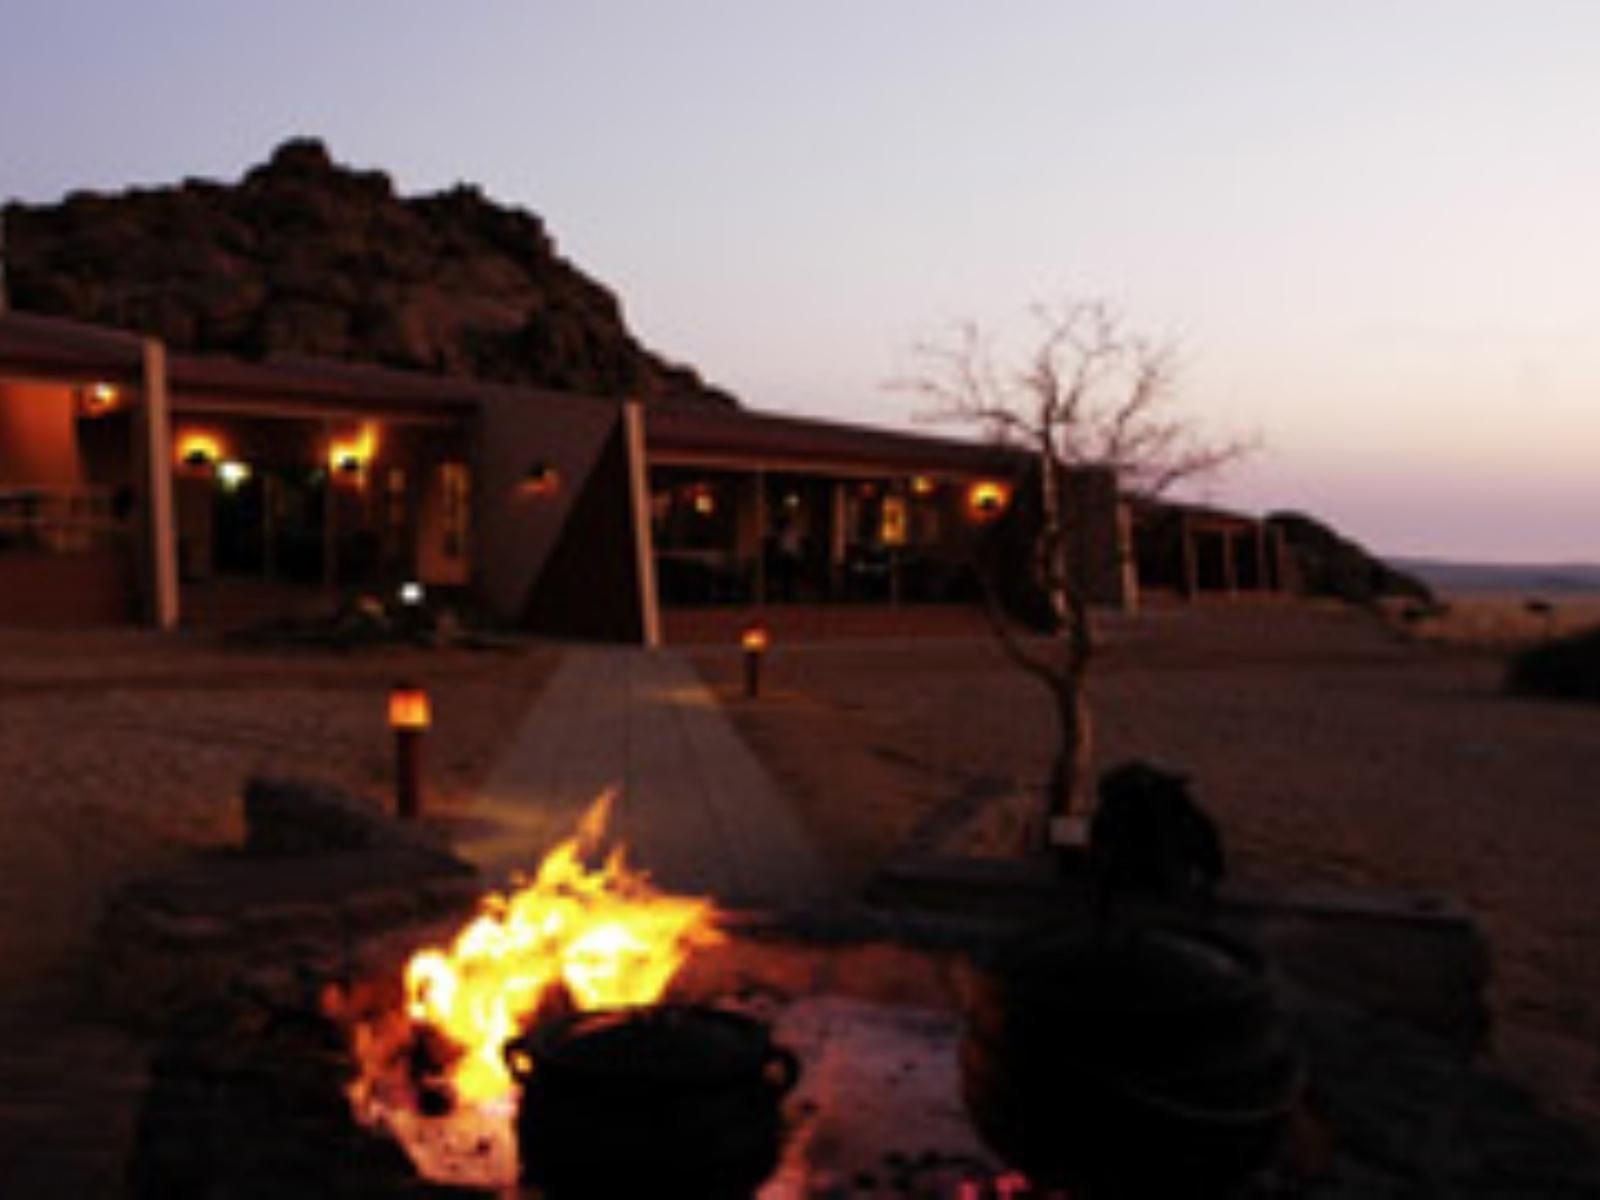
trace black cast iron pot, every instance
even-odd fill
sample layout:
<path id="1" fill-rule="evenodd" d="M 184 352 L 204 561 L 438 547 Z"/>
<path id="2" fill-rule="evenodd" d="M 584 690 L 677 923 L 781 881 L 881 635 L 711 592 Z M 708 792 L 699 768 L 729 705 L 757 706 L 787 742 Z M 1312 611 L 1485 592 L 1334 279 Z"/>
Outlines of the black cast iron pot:
<path id="1" fill-rule="evenodd" d="M 1138 1200 L 1173 1197 L 1195 1200 L 1232 1196 L 1274 1158 L 1301 1088 L 1302 1071 L 1257 953 L 1207 930 L 1147 927 L 1101 936 L 1043 931 L 1017 942 L 981 975 L 969 1001 L 961 1058 L 964 1098 L 976 1126 L 995 1151 L 1038 1183 L 1066 1187 L 1087 1200 Z"/>
<path id="2" fill-rule="evenodd" d="M 774 1043 L 766 1026 L 750 1017 L 701 1006 L 663 1005 L 648 1008 L 577 1013 L 544 1024 L 506 1046 L 507 1060 L 521 1088 L 518 1133 L 523 1178 L 551 1200 L 634 1200 L 648 1196 L 694 1197 L 698 1200 L 747 1200 L 777 1167 L 783 1140 L 782 1100 L 798 1080 L 800 1063 L 790 1051 Z"/>

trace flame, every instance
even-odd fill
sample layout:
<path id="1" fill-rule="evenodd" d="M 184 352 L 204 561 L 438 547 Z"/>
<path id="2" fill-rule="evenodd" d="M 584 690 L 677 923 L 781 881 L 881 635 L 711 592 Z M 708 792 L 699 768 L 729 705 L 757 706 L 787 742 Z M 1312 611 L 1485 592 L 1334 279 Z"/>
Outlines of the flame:
<path id="1" fill-rule="evenodd" d="M 628 867 L 622 847 L 613 848 L 596 870 L 587 866 L 604 841 L 614 793 L 606 792 L 584 814 L 574 835 L 548 852 L 529 881 L 506 894 L 491 893 L 482 900 L 480 913 L 459 931 L 449 945 L 423 948 L 411 957 L 403 972 L 403 1008 L 354 1021 L 352 1042 L 360 1072 L 349 1091 L 358 1118 L 386 1128 L 404 1144 L 423 1173 L 439 1179 L 446 1171 L 428 1145 L 453 1136 L 438 1127 L 454 1121 L 458 1143 L 484 1138 L 486 1126 L 497 1143 L 509 1144 L 515 1085 L 504 1062 L 505 1046 L 550 1009 L 632 1007 L 658 1002 L 693 949 L 723 941 L 713 904 L 707 899 L 666 894 L 653 887 L 646 874 Z M 419 1052 L 432 1053 L 442 1069 L 448 1115 L 431 1116 L 423 1081 L 414 1078 Z"/>

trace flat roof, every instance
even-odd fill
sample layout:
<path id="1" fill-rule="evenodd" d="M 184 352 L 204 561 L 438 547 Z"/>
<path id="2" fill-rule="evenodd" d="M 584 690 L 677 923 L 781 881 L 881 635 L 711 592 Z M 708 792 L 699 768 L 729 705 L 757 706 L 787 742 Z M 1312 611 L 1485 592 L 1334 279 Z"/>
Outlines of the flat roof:
<path id="1" fill-rule="evenodd" d="M 1020 452 L 984 442 L 917 434 L 827 420 L 770 414 L 695 400 L 667 398 L 646 402 L 646 451 L 650 460 L 748 468 L 943 471 L 978 474 L 1014 471 L 1022 458 Z M 261 412 L 279 406 L 291 413 L 302 410 L 445 417 L 468 415 L 493 397 L 537 403 L 543 389 L 343 361 L 297 357 L 275 357 L 258 361 L 169 351 L 168 372 L 174 410 Z M 0 314 L 0 370 L 80 382 L 103 381 L 137 385 L 142 379 L 144 337 L 126 331 L 65 319 L 5 311 Z M 596 397 L 595 403 L 620 403 L 621 397 Z"/>
<path id="2" fill-rule="evenodd" d="M 652 461 L 803 469 L 822 466 L 958 472 L 979 474 L 1013 472 L 1024 457 L 1018 451 L 988 443 L 922 435 L 825 420 L 768 414 L 744 409 L 726 409 L 667 400 L 645 405 L 645 436 L 648 456 Z"/>
<path id="3" fill-rule="evenodd" d="M 131 381 L 142 373 L 143 339 L 125 331 L 56 318 L 7 311 L 0 312 L 0 366 L 44 377 L 83 380 Z"/>

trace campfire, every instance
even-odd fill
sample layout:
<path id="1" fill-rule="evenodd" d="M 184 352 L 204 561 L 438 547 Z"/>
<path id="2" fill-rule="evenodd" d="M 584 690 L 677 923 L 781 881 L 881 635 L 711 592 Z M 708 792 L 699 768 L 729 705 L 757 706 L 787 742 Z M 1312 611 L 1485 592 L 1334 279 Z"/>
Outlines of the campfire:
<path id="1" fill-rule="evenodd" d="M 532 874 L 506 893 L 485 896 L 478 914 L 446 945 L 420 949 L 405 964 L 400 1000 L 352 993 L 329 994 L 328 1006 L 349 1027 L 359 1072 L 347 1091 L 357 1120 L 393 1135 L 425 1178 L 457 1185 L 504 1187 L 520 1178 L 516 1128 L 519 1082 L 532 1067 L 517 1039 L 585 1012 L 639 1010 L 660 1003 L 679 968 L 695 950 L 724 940 L 710 900 L 665 894 L 629 865 L 620 845 L 602 855 L 612 798 L 605 793 L 582 818 L 576 834 L 550 851 Z"/>

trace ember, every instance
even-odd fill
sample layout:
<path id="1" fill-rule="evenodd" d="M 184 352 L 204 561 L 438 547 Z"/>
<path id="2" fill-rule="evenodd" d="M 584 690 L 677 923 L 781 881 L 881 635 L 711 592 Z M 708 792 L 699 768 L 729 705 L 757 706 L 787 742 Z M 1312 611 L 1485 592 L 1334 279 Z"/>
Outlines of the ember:
<path id="1" fill-rule="evenodd" d="M 348 1093 L 361 1122 L 388 1130 L 406 1149 L 422 1175 L 453 1183 L 504 1184 L 517 1178 L 513 1133 L 516 1087 L 505 1063 L 506 1045 L 543 1019 L 571 1012 L 635 1007 L 657 1003 L 692 950 L 722 941 L 715 909 L 707 899 L 666 895 L 626 863 L 622 847 L 613 848 L 596 870 L 589 866 L 603 844 L 612 796 L 602 794 L 580 823 L 577 833 L 547 854 L 530 881 L 504 895 L 492 893 L 448 947 L 429 947 L 413 954 L 404 971 L 404 1005 L 376 1013 L 351 1014 L 353 1048 L 361 1071 Z M 356 1007 L 347 996 L 333 1001 Z"/>

